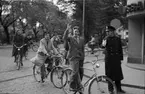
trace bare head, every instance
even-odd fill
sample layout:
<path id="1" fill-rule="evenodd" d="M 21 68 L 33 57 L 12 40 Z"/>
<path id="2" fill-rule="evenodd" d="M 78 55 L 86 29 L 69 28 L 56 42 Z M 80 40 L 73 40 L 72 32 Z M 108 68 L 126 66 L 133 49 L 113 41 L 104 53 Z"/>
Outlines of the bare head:
<path id="1" fill-rule="evenodd" d="M 76 36 L 80 35 L 79 28 L 79 26 L 74 26 L 73 29 L 73 35 Z"/>
<path id="2" fill-rule="evenodd" d="M 50 40 L 50 36 L 47 32 L 44 37 L 46 40 Z"/>

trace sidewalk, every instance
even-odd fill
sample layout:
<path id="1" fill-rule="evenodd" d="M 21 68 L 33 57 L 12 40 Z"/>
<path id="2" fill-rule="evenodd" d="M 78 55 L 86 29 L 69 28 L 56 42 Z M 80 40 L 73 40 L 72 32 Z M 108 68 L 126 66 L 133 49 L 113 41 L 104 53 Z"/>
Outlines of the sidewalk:
<path id="1" fill-rule="evenodd" d="M 124 79 L 122 81 L 122 86 L 128 87 L 141 89 L 145 89 L 145 71 L 138 70 L 127 66 L 127 56 L 124 56 L 124 59 L 122 63 L 122 68 L 124 76 Z M 85 63 L 84 66 L 85 70 L 84 74 L 86 74 L 84 75 L 88 77 L 92 76 L 93 72 L 93 68 L 91 64 L 89 63 Z M 105 72 L 105 67 L 104 69 L 105 64 L 103 58 L 102 59 L 102 60 L 97 62 L 100 64 L 100 68 L 97 69 L 98 74 L 101 75 L 103 74 L 104 76 Z M 86 57 L 85 61 L 88 61 L 95 60 L 95 57 Z"/>
<path id="2" fill-rule="evenodd" d="M 10 44 L 8 45 L 6 44 L 2 45 L 0 45 L 0 49 L 10 48 L 14 47 Z"/>

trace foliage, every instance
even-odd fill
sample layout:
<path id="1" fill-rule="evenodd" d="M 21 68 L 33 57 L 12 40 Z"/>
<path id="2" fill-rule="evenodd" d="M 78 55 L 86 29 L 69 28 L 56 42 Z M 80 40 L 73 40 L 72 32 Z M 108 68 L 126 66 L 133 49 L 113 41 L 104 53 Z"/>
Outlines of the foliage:
<path id="1" fill-rule="evenodd" d="M 90 35 L 94 33 L 102 34 L 103 33 L 102 31 L 105 26 L 110 24 L 110 21 L 115 18 L 121 19 L 121 20 L 123 24 L 124 20 L 122 16 L 122 15 L 119 14 L 117 10 L 114 6 L 117 5 L 119 5 L 119 1 L 121 0 L 85 0 L 85 29 L 84 35 L 85 35 L 86 42 L 89 41 Z M 63 6 L 65 10 L 68 7 L 66 3 L 70 3 L 74 5 L 74 8 L 72 9 L 74 14 L 72 15 L 72 19 L 75 19 L 80 21 L 81 22 L 82 22 L 83 12 L 83 2 L 84 0 L 59 0 L 58 2 L 62 4 L 64 3 L 65 6 Z M 126 0 L 122 0 L 124 5 L 126 4 Z"/>
<path id="2" fill-rule="evenodd" d="M 51 2 L 50 2 L 47 0 L 23 0 L 18 1 L 13 0 L 11 1 L 5 0 L 1 0 L 0 5 L 0 23 L 3 27 L 5 32 L 6 32 L 7 38 L 8 43 L 9 41 L 9 34 L 8 27 L 12 25 L 13 25 L 14 29 L 14 31 L 18 31 L 16 30 L 19 29 L 23 31 L 23 33 L 26 33 L 32 30 L 36 38 L 39 35 L 36 35 L 40 32 L 41 33 L 45 32 L 49 32 L 51 33 L 55 31 L 64 31 L 65 26 L 66 22 L 66 14 L 60 11 L 59 12 L 59 8 Z M 5 15 L 2 14 L 5 13 Z"/>

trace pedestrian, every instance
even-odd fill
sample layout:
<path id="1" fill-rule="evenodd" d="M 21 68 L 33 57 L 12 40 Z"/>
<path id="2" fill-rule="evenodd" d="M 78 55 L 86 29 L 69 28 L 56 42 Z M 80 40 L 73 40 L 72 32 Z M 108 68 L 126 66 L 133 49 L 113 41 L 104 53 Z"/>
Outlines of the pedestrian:
<path id="1" fill-rule="evenodd" d="M 114 81 L 115 81 L 115 82 L 117 89 L 118 92 L 124 93 L 126 92 L 122 90 L 121 85 L 121 80 L 123 80 L 123 75 L 121 65 L 121 60 L 123 60 L 123 54 L 121 41 L 120 37 L 116 36 L 115 32 L 115 28 L 111 26 L 107 26 L 106 32 L 108 32 L 108 34 L 103 41 L 102 45 L 105 46 L 105 71 L 106 75 Z M 110 88 L 109 90 L 111 90 Z"/>
<path id="2" fill-rule="evenodd" d="M 71 27 L 71 25 L 67 25 L 67 28 L 64 34 L 63 39 L 68 41 L 69 45 L 70 45 L 69 48 L 68 52 L 67 57 L 69 60 L 70 65 L 73 71 L 73 72 L 70 79 L 71 79 L 70 82 L 70 90 L 77 90 L 81 88 L 82 86 L 81 82 L 83 77 L 83 71 L 84 73 L 82 66 L 83 68 L 84 56 L 84 37 L 81 35 L 79 26 L 77 26 L 77 25 L 73 27 L 73 34 L 68 36 L 69 30 Z M 80 93 L 82 93 L 81 91 Z"/>
<path id="3" fill-rule="evenodd" d="M 88 47 L 91 48 L 91 54 L 94 54 L 95 44 L 96 44 L 95 35 L 94 37 L 92 34 L 91 39 L 88 43 Z"/>

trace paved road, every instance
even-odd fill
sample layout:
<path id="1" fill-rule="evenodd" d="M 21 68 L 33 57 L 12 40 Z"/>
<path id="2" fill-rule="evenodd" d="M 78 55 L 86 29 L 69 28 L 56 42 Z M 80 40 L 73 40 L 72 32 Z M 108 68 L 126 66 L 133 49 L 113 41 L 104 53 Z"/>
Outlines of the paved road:
<path id="1" fill-rule="evenodd" d="M 32 72 L 32 63 L 28 60 L 24 60 L 24 66 L 20 71 L 16 70 L 16 66 L 13 62 L 13 58 L 11 56 L 11 48 L 0 48 L 0 94 L 7 93 L 7 94 L 10 93 L 27 94 L 64 94 L 64 92 L 60 89 L 55 88 L 49 80 L 49 76 L 48 79 L 45 83 L 38 83 L 33 79 Z M 122 87 L 128 92 L 125 94 L 144 94 L 144 91 L 140 89 L 126 87 Z M 28 59 L 33 58 L 31 57 L 35 56 L 35 52 L 30 51 L 28 57 Z M 89 60 L 94 59 L 93 57 L 87 57 L 86 60 Z M 85 70 L 86 75 L 87 74 L 92 74 L 87 70 Z M 86 77 L 84 77 L 83 82 L 85 82 L 88 78 Z M 87 94 L 87 89 L 85 89 L 85 94 Z M 87 67 L 87 64 L 84 66 Z M 101 73 L 104 73 L 102 70 Z"/>

